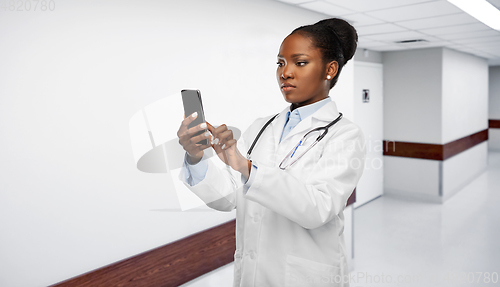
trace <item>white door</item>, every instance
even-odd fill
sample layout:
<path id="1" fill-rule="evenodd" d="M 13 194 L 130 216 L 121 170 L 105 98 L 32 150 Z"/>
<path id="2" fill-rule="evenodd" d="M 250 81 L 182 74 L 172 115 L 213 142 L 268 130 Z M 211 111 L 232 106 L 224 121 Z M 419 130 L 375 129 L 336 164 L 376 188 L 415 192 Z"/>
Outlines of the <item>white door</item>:
<path id="1" fill-rule="evenodd" d="M 354 207 L 362 205 L 383 194 L 383 91 L 383 64 L 354 61 L 354 115 L 355 123 L 361 127 L 364 133 L 366 141 L 366 160 L 364 172 L 356 188 L 356 200 Z M 364 103 L 364 97 L 368 97 L 368 101 Z"/>

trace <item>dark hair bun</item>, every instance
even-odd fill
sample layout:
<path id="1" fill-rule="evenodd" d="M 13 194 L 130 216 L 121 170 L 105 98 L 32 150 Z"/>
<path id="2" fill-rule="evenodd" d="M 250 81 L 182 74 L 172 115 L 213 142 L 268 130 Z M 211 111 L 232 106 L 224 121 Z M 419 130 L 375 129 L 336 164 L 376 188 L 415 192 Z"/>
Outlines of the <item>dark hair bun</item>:
<path id="1" fill-rule="evenodd" d="M 357 47 L 358 36 L 355 28 L 346 21 L 338 18 L 332 18 L 321 20 L 313 25 L 323 26 L 325 29 L 325 31 L 332 31 L 333 36 L 337 38 L 340 42 L 342 51 L 344 58 L 344 64 L 353 57 Z"/>
<path id="2" fill-rule="evenodd" d="M 357 46 L 358 36 L 354 27 L 344 20 L 336 18 L 332 18 L 328 19 L 322 20 L 312 25 L 308 25 L 297 28 L 291 33 L 303 33 L 307 36 L 312 38 L 314 45 L 322 51 L 322 57 L 324 62 L 336 61 L 339 67 L 337 73 L 331 81 L 330 88 L 331 88 L 335 85 L 337 81 L 343 66 L 354 56 Z"/>

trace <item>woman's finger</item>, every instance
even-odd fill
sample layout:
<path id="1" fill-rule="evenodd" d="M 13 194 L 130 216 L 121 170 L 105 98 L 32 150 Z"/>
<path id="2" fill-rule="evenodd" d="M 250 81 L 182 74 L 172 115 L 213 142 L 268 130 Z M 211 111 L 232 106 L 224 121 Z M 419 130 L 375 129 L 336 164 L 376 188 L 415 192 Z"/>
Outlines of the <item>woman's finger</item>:
<path id="1" fill-rule="evenodd" d="M 177 134 L 179 138 L 189 129 L 189 125 L 198 117 L 197 112 L 195 112 L 187 117 L 186 116 L 182 122 Z"/>
<path id="2" fill-rule="evenodd" d="M 235 146 L 235 145 L 237 142 L 237 140 L 233 139 L 229 140 L 221 147 L 224 150 L 226 150 L 233 146 Z"/>
<path id="3" fill-rule="evenodd" d="M 205 122 L 204 122 L 200 124 L 190 128 L 187 131 L 186 129 L 185 135 L 192 136 L 197 133 L 201 131 L 203 131 L 207 129 L 207 126 Z"/>
<path id="4" fill-rule="evenodd" d="M 215 140 L 215 128 L 208 122 L 206 122 L 207 126 L 208 129 L 211 134 L 211 138 L 210 136 L 209 140 L 213 145 L 213 141 Z"/>
<path id="5" fill-rule="evenodd" d="M 198 113 L 196 112 L 192 114 L 187 117 L 186 116 L 182 122 L 182 126 L 183 125 L 186 127 L 198 117 Z"/>
<path id="6" fill-rule="evenodd" d="M 197 133 L 199 133 L 207 129 L 206 123 L 202 123 L 200 124 L 195 126 L 188 129 L 184 129 L 183 131 L 179 130 L 178 135 L 179 138 L 184 141 L 189 139 L 195 135 Z"/>
<path id="7" fill-rule="evenodd" d="M 210 143 L 209 137 L 210 139 L 210 135 L 211 136 L 209 131 L 206 131 L 206 132 L 196 136 L 191 137 L 189 140 L 191 144 L 196 144 L 201 141 L 207 139 Z M 210 146 L 209 144 L 208 146 Z"/>
<path id="8" fill-rule="evenodd" d="M 207 120 L 206 122 L 207 126 L 210 132 L 213 134 L 215 129 Z"/>
<path id="9" fill-rule="evenodd" d="M 220 142 L 218 143 L 221 145 L 225 144 L 227 141 L 232 139 L 233 137 L 233 135 L 232 130 L 227 130 L 221 133 L 216 137 L 218 137 Z"/>
<path id="10" fill-rule="evenodd" d="M 219 135 L 227 130 L 227 126 L 224 124 L 223 124 L 216 128 L 215 128 L 211 125 L 209 126 L 209 130 L 210 130 L 213 136 L 213 140 L 212 143 L 215 144 L 219 144 L 222 142 L 222 138 Z"/>
<path id="11" fill-rule="evenodd" d="M 214 129 L 213 133 L 216 138 L 217 136 L 217 135 L 227 130 L 227 126 L 224 124 L 221 125 Z"/>

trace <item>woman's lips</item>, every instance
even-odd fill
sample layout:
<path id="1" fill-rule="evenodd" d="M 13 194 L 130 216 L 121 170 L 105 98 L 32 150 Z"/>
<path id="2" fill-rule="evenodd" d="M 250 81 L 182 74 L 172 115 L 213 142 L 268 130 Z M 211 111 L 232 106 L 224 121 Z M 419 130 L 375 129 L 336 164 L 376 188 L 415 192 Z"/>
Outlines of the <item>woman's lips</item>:
<path id="1" fill-rule="evenodd" d="M 296 87 L 290 84 L 286 83 L 287 84 L 282 84 L 281 89 L 285 92 L 291 91 L 292 90 L 296 88 Z"/>

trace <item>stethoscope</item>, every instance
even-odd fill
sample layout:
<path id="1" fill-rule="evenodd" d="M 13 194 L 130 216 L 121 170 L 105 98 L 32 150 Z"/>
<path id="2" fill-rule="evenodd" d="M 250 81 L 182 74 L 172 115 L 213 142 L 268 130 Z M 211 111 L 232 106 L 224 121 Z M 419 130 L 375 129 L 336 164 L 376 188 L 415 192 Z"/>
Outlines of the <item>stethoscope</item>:
<path id="1" fill-rule="evenodd" d="M 336 123 L 342 118 L 343 114 L 339 112 L 339 116 L 336 119 L 325 126 L 316 128 L 311 130 L 305 134 L 296 146 L 290 150 L 290 151 L 280 163 L 279 167 L 283 170 L 290 166 L 300 159 L 304 154 L 317 144 L 320 140 L 324 138 L 328 132 L 329 127 L 330 127 Z M 284 162 L 292 158 L 300 145 L 305 142 L 305 140 L 309 134 L 323 130 L 324 130 L 308 148 L 298 156 L 295 157 L 294 160 L 284 166 L 283 165 Z M 254 140 L 247 153 L 247 159 L 250 160 L 251 158 L 251 153 L 253 149 L 261 135 L 267 127 L 279 114 L 274 115 L 261 129 Z"/>

